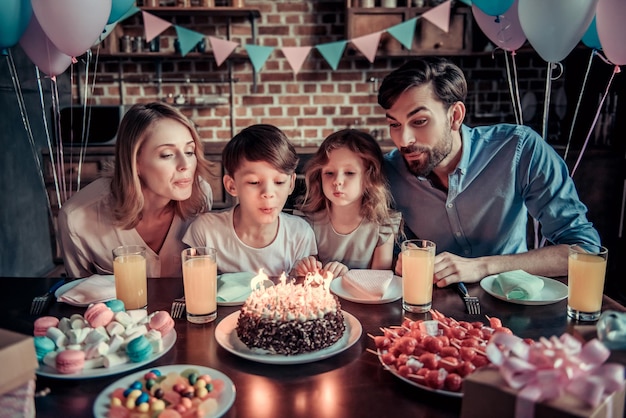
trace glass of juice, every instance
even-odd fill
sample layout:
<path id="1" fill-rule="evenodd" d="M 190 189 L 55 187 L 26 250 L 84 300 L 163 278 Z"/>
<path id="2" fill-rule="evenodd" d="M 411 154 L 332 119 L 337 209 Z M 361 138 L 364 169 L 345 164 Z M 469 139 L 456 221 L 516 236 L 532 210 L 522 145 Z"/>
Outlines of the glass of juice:
<path id="1" fill-rule="evenodd" d="M 434 271 L 434 261 L 436 246 L 432 241 L 419 239 L 405 241 L 401 244 L 402 262 L 402 301 L 403 309 L 409 312 L 421 313 L 428 312 L 432 306 L 433 277 Z"/>
<path id="2" fill-rule="evenodd" d="M 576 244 L 569 247 L 568 270 L 568 298 L 567 313 L 570 318 L 580 321 L 595 321 L 599 319 L 601 311 L 607 259 L 608 251 L 605 247 L 587 244 Z"/>
<path id="3" fill-rule="evenodd" d="M 119 246 L 113 250 L 113 267 L 115 280 L 116 298 L 123 301 L 126 309 L 145 309 L 147 306 L 147 284 L 146 261 L 146 247 L 137 245 Z"/>
<path id="4" fill-rule="evenodd" d="M 183 250 L 181 255 L 182 261 L 183 279 L 187 320 L 192 323 L 201 324 L 207 323 L 216 319 L 217 315 L 217 253 L 216 249 L 207 247 L 193 247 Z"/>

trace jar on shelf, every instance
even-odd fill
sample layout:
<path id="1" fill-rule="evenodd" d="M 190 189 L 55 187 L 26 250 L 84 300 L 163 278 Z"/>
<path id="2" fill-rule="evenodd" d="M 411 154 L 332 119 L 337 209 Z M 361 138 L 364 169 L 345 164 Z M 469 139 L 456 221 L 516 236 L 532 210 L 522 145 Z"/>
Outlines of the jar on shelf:
<path id="1" fill-rule="evenodd" d="M 236 8 L 241 8 L 245 7 L 244 0 L 232 0 L 231 5 Z"/>

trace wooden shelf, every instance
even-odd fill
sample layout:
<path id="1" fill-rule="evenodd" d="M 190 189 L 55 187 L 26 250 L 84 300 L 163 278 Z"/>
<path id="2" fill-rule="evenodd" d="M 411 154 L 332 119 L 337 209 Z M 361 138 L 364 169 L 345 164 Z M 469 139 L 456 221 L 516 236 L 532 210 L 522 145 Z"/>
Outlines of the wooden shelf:
<path id="1" fill-rule="evenodd" d="M 158 16 L 205 16 L 228 17 L 260 18 L 260 10 L 253 8 L 218 7 L 207 8 L 203 7 L 141 7 L 142 10 Z"/>

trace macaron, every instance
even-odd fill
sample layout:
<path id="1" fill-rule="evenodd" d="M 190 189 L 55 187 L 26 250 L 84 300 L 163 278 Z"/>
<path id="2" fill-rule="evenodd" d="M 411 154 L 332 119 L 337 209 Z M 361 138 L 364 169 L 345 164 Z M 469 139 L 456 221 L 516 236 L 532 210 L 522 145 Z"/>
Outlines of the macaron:
<path id="1" fill-rule="evenodd" d="M 56 347 L 55 343 L 49 337 L 43 336 L 34 336 L 34 343 L 36 355 L 39 362 L 42 362 L 44 357 L 47 353 L 55 351 Z"/>
<path id="2" fill-rule="evenodd" d="M 150 329 L 156 330 L 160 332 L 161 336 L 165 337 L 174 327 L 174 321 L 169 312 L 165 311 L 157 311 L 152 315 L 150 319 L 149 324 Z"/>
<path id="3" fill-rule="evenodd" d="M 152 353 L 152 346 L 149 340 L 143 335 L 142 335 L 130 341 L 126 347 L 126 353 L 131 361 L 136 363 L 144 361 L 148 359 Z"/>
<path id="4" fill-rule="evenodd" d="M 51 316 L 44 316 L 37 318 L 34 322 L 34 336 L 45 336 L 48 328 L 55 327 L 59 324 L 59 319 L 55 317 Z"/>
<path id="5" fill-rule="evenodd" d="M 116 314 L 107 306 L 101 302 L 90 305 L 85 312 L 84 317 L 91 327 L 95 328 L 108 325 L 113 319 Z"/>
<path id="6" fill-rule="evenodd" d="M 56 368 L 59 373 L 64 374 L 71 374 L 76 373 L 80 371 L 84 368 L 85 360 L 85 352 L 81 350 L 70 350 L 72 349 L 59 352 L 56 357 Z"/>
<path id="7" fill-rule="evenodd" d="M 123 301 L 119 299 L 113 299 L 106 302 L 105 301 L 105 305 L 109 307 L 114 313 L 125 311 L 125 306 Z"/>

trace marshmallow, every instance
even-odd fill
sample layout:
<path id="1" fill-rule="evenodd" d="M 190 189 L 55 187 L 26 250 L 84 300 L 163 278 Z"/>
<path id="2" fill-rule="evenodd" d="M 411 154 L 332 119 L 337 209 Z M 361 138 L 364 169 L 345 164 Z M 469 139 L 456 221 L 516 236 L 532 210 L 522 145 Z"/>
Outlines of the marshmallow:
<path id="1" fill-rule="evenodd" d="M 116 366 L 130 362 L 128 356 L 124 353 L 112 353 L 114 354 L 110 354 L 103 356 L 103 366 L 107 368 L 108 368 Z"/>

